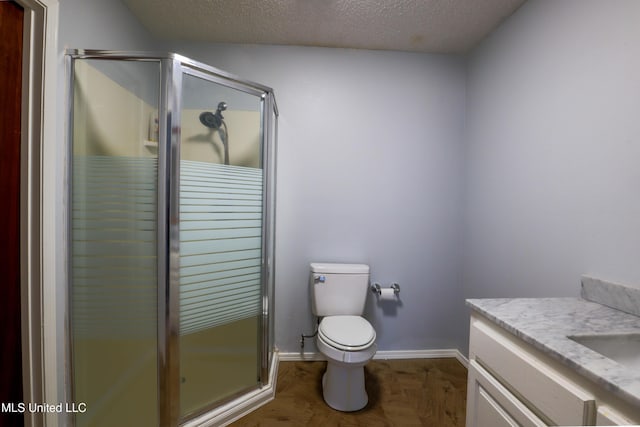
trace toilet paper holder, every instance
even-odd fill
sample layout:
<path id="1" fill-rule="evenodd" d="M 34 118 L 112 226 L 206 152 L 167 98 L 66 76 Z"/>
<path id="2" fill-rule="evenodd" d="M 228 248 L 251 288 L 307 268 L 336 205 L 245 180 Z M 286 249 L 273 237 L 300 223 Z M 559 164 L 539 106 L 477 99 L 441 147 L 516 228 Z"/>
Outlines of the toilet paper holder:
<path id="1" fill-rule="evenodd" d="M 376 282 L 373 282 L 370 287 L 371 291 L 379 296 L 381 295 L 382 288 L 380 284 Z M 398 296 L 400 292 L 400 286 L 398 283 L 394 282 L 389 287 L 393 290 L 395 295 Z"/>

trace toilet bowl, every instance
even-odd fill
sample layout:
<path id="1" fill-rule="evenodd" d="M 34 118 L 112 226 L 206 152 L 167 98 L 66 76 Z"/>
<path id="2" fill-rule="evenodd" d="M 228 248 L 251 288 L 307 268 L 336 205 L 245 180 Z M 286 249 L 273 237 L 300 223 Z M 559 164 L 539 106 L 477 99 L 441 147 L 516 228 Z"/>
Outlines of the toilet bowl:
<path id="1" fill-rule="evenodd" d="M 364 366 L 376 354 L 375 332 L 371 325 L 364 318 L 357 316 L 330 316 L 324 318 L 319 325 L 316 343 L 318 349 L 327 359 L 327 368 L 322 380 L 323 390 L 323 398 L 328 405 L 336 410 L 348 412 L 360 410 L 365 407 L 368 402 L 368 396 L 365 389 Z"/>
<path id="2" fill-rule="evenodd" d="M 364 378 L 364 366 L 376 354 L 376 332 L 368 321 L 362 317 L 368 292 L 369 266 L 361 264 L 334 264 L 312 263 L 310 279 L 313 313 L 321 319 L 318 328 L 316 341 L 317 349 L 327 358 L 327 368 L 322 380 L 323 396 L 326 403 L 334 409 L 347 412 L 360 410 L 366 406 L 368 402 Z"/>

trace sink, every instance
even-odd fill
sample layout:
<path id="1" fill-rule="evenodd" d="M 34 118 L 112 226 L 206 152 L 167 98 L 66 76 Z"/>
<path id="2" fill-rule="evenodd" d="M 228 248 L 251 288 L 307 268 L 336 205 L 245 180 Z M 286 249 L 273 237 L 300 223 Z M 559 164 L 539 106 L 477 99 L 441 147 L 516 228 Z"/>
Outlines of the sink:
<path id="1" fill-rule="evenodd" d="M 600 335 L 578 335 L 568 336 L 568 338 L 588 348 L 633 370 L 640 370 L 640 334 L 604 334 Z"/>

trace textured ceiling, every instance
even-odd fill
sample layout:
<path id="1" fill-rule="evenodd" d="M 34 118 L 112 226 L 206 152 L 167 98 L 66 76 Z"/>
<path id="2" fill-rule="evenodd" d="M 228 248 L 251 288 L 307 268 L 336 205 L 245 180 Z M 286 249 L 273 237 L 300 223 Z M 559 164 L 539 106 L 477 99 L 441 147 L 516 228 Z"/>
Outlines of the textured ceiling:
<path id="1" fill-rule="evenodd" d="M 160 39 L 228 43 L 253 43 L 412 51 L 440 53 L 463 53 L 474 47 L 506 18 L 512 14 L 526 0 L 178 0 L 122 0 L 139 19 L 152 35 Z"/>

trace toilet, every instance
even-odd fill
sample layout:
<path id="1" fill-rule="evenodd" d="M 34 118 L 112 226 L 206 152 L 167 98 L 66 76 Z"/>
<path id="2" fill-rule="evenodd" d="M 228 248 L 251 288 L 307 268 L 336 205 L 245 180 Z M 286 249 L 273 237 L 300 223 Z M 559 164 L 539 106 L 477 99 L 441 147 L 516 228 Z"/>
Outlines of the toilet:
<path id="1" fill-rule="evenodd" d="M 360 410 L 366 406 L 368 399 L 364 382 L 364 366 L 376 354 L 376 332 L 368 321 L 362 317 L 369 288 L 369 265 L 359 264 L 310 263 L 310 280 L 312 307 L 313 314 L 321 318 L 318 328 L 316 340 L 317 349 L 327 358 L 327 367 L 322 379 L 324 401 L 334 409 L 347 412 Z"/>

